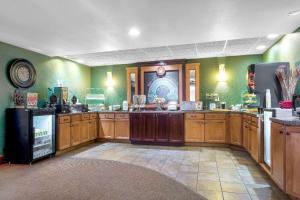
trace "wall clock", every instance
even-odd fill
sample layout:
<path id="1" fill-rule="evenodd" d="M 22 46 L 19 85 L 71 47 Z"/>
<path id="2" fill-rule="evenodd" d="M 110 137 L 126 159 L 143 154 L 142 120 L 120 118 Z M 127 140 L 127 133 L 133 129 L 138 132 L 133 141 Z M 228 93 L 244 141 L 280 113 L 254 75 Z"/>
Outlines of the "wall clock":
<path id="1" fill-rule="evenodd" d="M 163 66 L 159 66 L 157 69 L 157 75 L 160 76 L 164 76 L 166 72 L 165 68 Z"/>
<path id="2" fill-rule="evenodd" d="M 36 79 L 36 71 L 32 63 L 27 60 L 23 59 L 16 59 L 12 60 L 9 66 L 8 71 L 9 78 L 11 82 L 15 87 L 20 88 L 28 88 L 32 86 L 35 83 Z"/>

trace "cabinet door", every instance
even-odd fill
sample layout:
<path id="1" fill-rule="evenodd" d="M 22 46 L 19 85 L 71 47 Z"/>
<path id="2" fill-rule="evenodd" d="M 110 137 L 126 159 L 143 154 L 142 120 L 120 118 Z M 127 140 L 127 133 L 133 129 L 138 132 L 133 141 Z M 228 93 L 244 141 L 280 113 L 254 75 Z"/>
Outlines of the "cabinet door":
<path id="1" fill-rule="evenodd" d="M 168 120 L 168 114 L 166 113 L 158 113 L 156 116 L 156 128 L 157 126 L 156 135 L 156 141 L 159 142 L 167 142 L 169 141 L 169 137 L 167 128 Z"/>
<path id="2" fill-rule="evenodd" d="M 286 192 L 291 195 L 299 198 L 300 196 L 300 172 L 299 168 L 300 164 L 300 150 L 299 146 L 300 142 L 300 133 L 298 132 L 287 132 L 286 135 Z"/>
<path id="3" fill-rule="evenodd" d="M 99 134 L 100 138 L 113 139 L 114 139 L 114 119 L 100 119 L 99 122 Z"/>
<path id="4" fill-rule="evenodd" d="M 115 138 L 118 139 L 129 139 L 129 120 L 127 119 L 116 119 L 115 122 Z"/>
<path id="5" fill-rule="evenodd" d="M 144 133 L 142 137 L 143 139 L 143 141 L 155 141 L 156 129 L 155 131 L 156 123 L 156 115 L 153 113 L 149 114 L 144 114 L 145 122 L 145 124 Z"/>
<path id="6" fill-rule="evenodd" d="M 186 119 L 185 122 L 185 142 L 204 142 L 204 120 L 192 120 Z"/>
<path id="7" fill-rule="evenodd" d="M 167 128 L 169 136 L 169 142 L 174 143 L 183 143 L 184 141 L 184 118 L 183 114 L 178 113 L 176 114 L 169 114 L 168 118 L 168 122 L 167 126 L 168 126 Z"/>
<path id="8" fill-rule="evenodd" d="M 76 122 L 72 122 L 71 125 L 71 145 L 73 146 L 77 145 L 81 143 L 81 122 L 79 121 L 74 121 Z"/>
<path id="9" fill-rule="evenodd" d="M 63 124 L 59 124 L 58 127 L 58 132 L 57 149 L 59 150 L 63 150 L 69 148 L 71 145 L 71 130 L 70 123 L 65 123 Z"/>
<path id="10" fill-rule="evenodd" d="M 144 125 L 145 121 L 144 120 L 144 116 L 140 114 L 136 113 L 131 113 L 130 116 L 130 140 L 134 142 L 135 141 L 142 141 L 142 137 L 144 130 Z"/>
<path id="11" fill-rule="evenodd" d="M 81 128 L 80 132 L 81 130 L 80 137 L 81 143 L 86 142 L 89 140 L 89 121 L 82 121 L 81 124 Z"/>
<path id="12" fill-rule="evenodd" d="M 284 186 L 285 180 L 284 172 L 285 164 L 284 166 L 285 160 L 285 136 L 283 131 L 283 127 L 279 124 L 273 123 L 271 123 L 271 174 L 272 178 L 283 191 L 285 188 L 285 184 Z"/>
<path id="13" fill-rule="evenodd" d="M 242 119 L 241 115 L 233 115 L 235 116 L 230 116 L 229 120 L 230 132 L 231 144 L 238 145 L 242 145 L 243 141 L 242 140 Z"/>
<path id="14" fill-rule="evenodd" d="M 249 151 L 250 148 L 249 147 L 250 142 L 249 139 L 249 134 L 250 136 L 249 131 L 249 124 L 246 122 L 244 122 L 243 125 L 243 147 L 247 150 Z"/>
<path id="15" fill-rule="evenodd" d="M 225 120 L 209 120 L 205 121 L 205 142 L 220 143 L 225 143 L 226 127 L 226 125 Z"/>
<path id="16" fill-rule="evenodd" d="M 97 138 L 97 120 L 90 120 L 89 123 L 89 132 L 88 130 L 89 136 L 89 140 L 93 140 Z"/>
<path id="17" fill-rule="evenodd" d="M 258 132 L 257 127 L 253 126 L 251 126 L 250 130 L 251 140 L 250 145 L 251 143 L 251 152 L 250 152 L 253 159 L 257 161 L 258 163 L 259 155 L 259 136 Z"/>

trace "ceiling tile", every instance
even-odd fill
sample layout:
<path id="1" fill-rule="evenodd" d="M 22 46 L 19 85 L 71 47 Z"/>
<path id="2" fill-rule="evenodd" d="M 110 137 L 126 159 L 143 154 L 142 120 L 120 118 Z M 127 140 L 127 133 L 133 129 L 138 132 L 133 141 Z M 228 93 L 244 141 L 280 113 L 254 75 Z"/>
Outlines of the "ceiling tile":
<path id="1" fill-rule="evenodd" d="M 198 57 L 202 58 L 207 57 L 214 57 L 221 56 L 223 53 L 223 49 L 226 41 L 218 41 L 216 42 L 198 43 L 197 46 Z"/>

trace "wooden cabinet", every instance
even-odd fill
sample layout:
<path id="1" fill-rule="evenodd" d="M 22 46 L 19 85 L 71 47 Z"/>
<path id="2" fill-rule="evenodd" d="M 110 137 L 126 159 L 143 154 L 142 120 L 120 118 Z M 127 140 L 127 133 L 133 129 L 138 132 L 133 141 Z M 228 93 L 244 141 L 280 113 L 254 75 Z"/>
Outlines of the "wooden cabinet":
<path id="1" fill-rule="evenodd" d="M 145 122 L 144 127 L 144 131 L 142 135 L 143 142 L 144 141 L 149 142 L 153 142 L 155 141 L 156 129 L 156 115 L 152 114 L 144 114 L 144 118 Z"/>
<path id="2" fill-rule="evenodd" d="M 188 113 L 186 114 L 185 115 L 185 142 L 204 142 L 204 115 L 202 114 L 192 114 Z"/>
<path id="3" fill-rule="evenodd" d="M 225 143 L 226 127 L 226 121 L 224 120 L 206 120 L 205 123 L 205 142 L 218 143 Z"/>
<path id="4" fill-rule="evenodd" d="M 91 119 L 93 120 L 89 120 L 89 124 L 88 135 L 89 140 L 93 140 L 97 138 L 97 120 L 95 119 Z"/>
<path id="5" fill-rule="evenodd" d="M 241 146 L 243 144 L 242 137 L 242 118 L 241 114 L 230 114 L 229 119 L 229 123 L 230 139 L 230 143 L 232 144 Z"/>
<path id="6" fill-rule="evenodd" d="M 98 129 L 99 135 L 98 133 L 99 138 L 110 139 L 129 139 L 129 128 L 130 124 L 129 119 L 129 114 L 125 113 L 100 113 L 99 116 L 99 124 Z"/>
<path id="7" fill-rule="evenodd" d="M 73 121 L 75 122 L 71 122 L 71 145 L 73 146 L 77 145 L 81 143 L 81 122 L 79 121 Z"/>
<path id="8" fill-rule="evenodd" d="M 159 142 L 168 142 L 169 140 L 169 136 L 167 128 L 168 118 L 168 113 L 158 113 L 156 116 L 156 125 L 157 129 L 156 136 L 156 141 Z"/>
<path id="9" fill-rule="evenodd" d="M 169 142 L 174 143 L 183 143 L 184 139 L 184 118 L 183 114 L 175 114 L 171 113 L 173 114 L 169 114 L 168 118 L 167 131 L 168 129 L 169 138 Z"/>
<path id="10" fill-rule="evenodd" d="M 259 161 L 259 135 L 258 128 L 255 126 L 251 125 L 250 128 L 249 133 L 251 142 L 250 143 L 250 153 L 253 159 L 257 161 L 258 163 Z"/>
<path id="11" fill-rule="evenodd" d="M 66 117 L 59 117 L 58 120 L 57 140 L 57 150 L 63 150 L 69 148 L 71 145 L 71 131 L 70 122 L 70 118 L 69 115 L 66 119 Z"/>
<path id="12" fill-rule="evenodd" d="M 260 120 L 258 117 L 249 115 L 247 114 L 243 114 L 243 123 L 242 127 L 243 131 L 242 130 L 243 135 L 242 144 L 245 149 L 249 152 L 253 159 L 257 161 L 258 162 L 260 162 L 261 156 L 260 157 L 261 151 L 261 146 L 260 148 L 261 143 L 260 134 Z"/>
<path id="13" fill-rule="evenodd" d="M 100 119 L 99 124 L 99 134 L 100 138 L 113 139 L 114 139 L 114 120 L 112 119 Z"/>
<path id="14" fill-rule="evenodd" d="M 85 120 L 81 122 L 80 131 L 80 141 L 81 143 L 89 141 L 89 120 Z"/>
<path id="15" fill-rule="evenodd" d="M 291 195 L 299 198 L 300 196 L 300 172 L 299 168 L 300 164 L 300 146 L 299 148 L 300 142 L 300 129 L 298 126 L 297 128 L 291 127 L 292 128 L 287 128 L 286 137 L 286 192 Z"/>
<path id="16" fill-rule="evenodd" d="M 115 139 L 129 139 L 129 115 L 127 114 L 116 114 L 115 117 Z"/>
<path id="17" fill-rule="evenodd" d="M 284 175 L 285 169 L 285 141 L 284 130 L 282 125 L 276 123 L 272 123 L 271 126 L 271 174 L 272 178 L 280 188 L 284 190 L 285 188 L 285 173 Z M 288 152 L 291 153 L 293 152 Z"/>
<path id="18" fill-rule="evenodd" d="M 132 143 L 139 142 L 143 142 L 147 143 L 151 142 L 158 143 L 171 143 L 182 144 L 184 139 L 184 120 L 183 113 L 158 113 L 152 112 L 154 113 L 130 113 L 130 139 Z"/>
<path id="19" fill-rule="evenodd" d="M 293 197 L 300 198 L 300 173 L 299 169 L 300 161 L 300 150 L 299 146 L 300 142 L 300 127 L 294 126 L 286 126 L 276 123 L 271 122 L 271 176 L 275 183 L 284 191 Z"/>
<path id="20" fill-rule="evenodd" d="M 250 130 L 250 124 L 248 120 L 243 119 L 243 147 L 248 151 L 250 151 L 251 142 L 251 138 L 250 135 L 251 137 Z"/>
<path id="21" fill-rule="evenodd" d="M 83 114 L 79 114 L 61 115 L 63 116 L 58 115 L 57 122 L 58 122 L 57 133 L 57 151 L 65 150 L 65 149 L 93 140 L 97 138 L 97 114 L 95 113 L 81 113 Z"/>
<path id="22" fill-rule="evenodd" d="M 145 121 L 143 115 L 139 113 L 131 113 L 130 116 L 130 140 L 133 142 L 137 142 L 142 141 L 142 134 L 144 131 L 144 125 Z"/>
<path id="23" fill-rule="evenodd" d="M 115 136 L 114 115 L 113 113 L 102 113 L 100 114 L 99 115 L 99 137 L 101 138 L 110 139 L 114 139 Z"/>

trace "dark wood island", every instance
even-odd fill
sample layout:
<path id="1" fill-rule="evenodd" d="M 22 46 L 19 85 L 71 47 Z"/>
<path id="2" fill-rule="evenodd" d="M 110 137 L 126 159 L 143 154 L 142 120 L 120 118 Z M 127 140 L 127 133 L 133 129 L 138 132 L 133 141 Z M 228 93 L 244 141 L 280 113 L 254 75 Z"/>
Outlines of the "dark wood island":
<path id="1" fill-rule="evenodd" d="M 131 143 L 138 144 L 148 144 L 153 143 L 151 144 L 174 145 L 184 145 L 184 113 L 179 111 L 174 112 L 162 111 L 143 111 L 139 112 L 130 112 L 130 139 Z"/>

